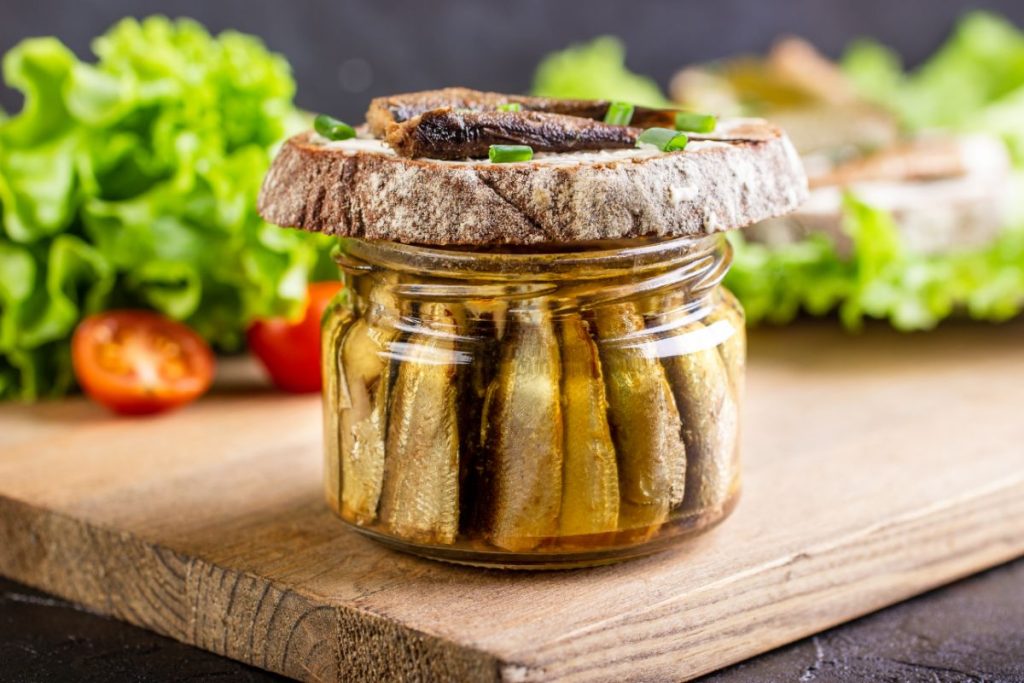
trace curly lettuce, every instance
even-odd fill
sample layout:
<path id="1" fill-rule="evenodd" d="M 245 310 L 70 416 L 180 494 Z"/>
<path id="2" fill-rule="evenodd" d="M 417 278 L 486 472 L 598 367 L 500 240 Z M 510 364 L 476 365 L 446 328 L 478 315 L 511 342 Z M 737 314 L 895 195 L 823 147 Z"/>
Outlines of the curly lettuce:
<path id="1" fill-rule="evenodd" d="M 304 121 L 292 103 L 295 87 L 288 64 L 253 37 L 229 31 L 214 37 L 196 22 L 153 17 L 143 21 L 125 20 L 94 41 L 95 63 L 83 62 L 55 38 L 26 39 L 3 57 L 4 81 L 24 94 L 22 111 L 0 119 L 0 398 L 31 399 L 62 394 L 74 387 L 69 360 L 69 336 L 82 316 L 112 307 L 146 307 L 187 323 L 220 349 L 238 349 L 253 317 L 292 313 L 301 302 L 307 277 L 328 274 L 323 239 L 266 225 L 255 212 L 255 197 L 276 145 Z"/>
<path id="2" fill-rule="evenodd" d="M 738 231 L 728 236 L 735 252 L 733 265 L 724 283 L 742 300 L 750 322 L 788 323 L 802 311 L 819 316 L 838 310 L 840 320 L 848 329 L 859 329 L 866 318 L 887 319 L 896 329 L 907 331 L 930 329 L 959 309 L 976 319 L 996 322 L 1006 320 L 1018 314 L 1024 301 L 1024 229 L 1006 229 L 997 240 L 986 247 L 939 255 L 919 254 L 903 248 L 890 213 L 869 206 L 848 193 L 844 199 L 844 232 L 852 239 L 849 253 L 840 255 L 831 241 L 823 235 L 814 235 L 798 243 L 782 247 L 747 242 Z"/>

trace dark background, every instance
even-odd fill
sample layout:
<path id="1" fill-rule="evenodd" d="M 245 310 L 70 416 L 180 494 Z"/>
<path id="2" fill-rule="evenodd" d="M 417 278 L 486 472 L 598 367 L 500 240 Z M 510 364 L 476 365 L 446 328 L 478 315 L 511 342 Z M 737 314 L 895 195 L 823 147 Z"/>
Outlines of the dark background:
<path id="1" fill-rule="evenodd" d="M 665 83 L 680 65 L 746 51 L 763 51 L 779 34 L 794 33 L 808 37 L 831 56 L 837 56 L 848 41 L 859 36 L 873 36 L 898 49 L 910 64 L 918 63 L 940 44 L 959 15 L 971 8 L 995 9 L 1024 27 L 1024 0 L 718 0 L 708 1 L 680 0 L 422 0 L 410 2 L 361 0 L 183 0 L 159 2 L 147 0 L 0 0 L 0 50 L 6 51 L 22 37 L 55 34 L 81 55 L 88 54 L 89 40 L 124 15 L 144 16 L 153 13 L 196 17 L 214 31 L 233 28 L 262 36 L 271 48 L 285 54 L 293 65 L 299 85 L 298 104 L 313 111 L 330 111 L 348 120 L 360 117 L 370 96 L 453 84 L 507 91 L 527 91 L 535 65 L 545 53 L 607 32 L 622 36 L 628 47 L 628 65 Z M 9 112 L 18 106 L 18 96 L 0 87 L 0 102 Z"/>

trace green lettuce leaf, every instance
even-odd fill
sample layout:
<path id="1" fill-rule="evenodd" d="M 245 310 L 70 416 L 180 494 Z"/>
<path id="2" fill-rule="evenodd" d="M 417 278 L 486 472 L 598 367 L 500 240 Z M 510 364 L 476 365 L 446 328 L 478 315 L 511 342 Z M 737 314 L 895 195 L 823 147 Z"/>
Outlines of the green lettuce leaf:
<path id="1" fill-rule="evenodd" d="M 841 60 L 844 70 L 864 96 L 894 111 L 908 128 L 915 131 L 932 128 L 987 132 L 1002 136 L 1015 154 L 1017 163 L 1024 162 L 1024 59 L 1024 34 L 1009 22 L 991 13 L 978 11 L 965 16 L 945 45 L 915 72 L 905 74 L 899 57 L 892 51 L 876 42 L 863 40 L 854 43 Z"/>
<path id="2" fill-rule="evenodd" d="M 728 236 L 734 250 L 734 263 L 724 283 L 742 300 L 750 322 L 787 323 L 802 310 L 819 316 L 837 309 L 844 325 L 853 330 L 861 327 L 865 318 L 888 319 L 895 328 L 906 331 L 929 329 L 959 310 L 979 320 L 1002 321 L 1019 314 L 1024 307 L 1024 228 L 1007 230 L 993 243 L 983 248 L 938 255 L 919 255 L 903 248 L 891 216 L 848 195 L 844 198 L 844 228 L 852 243 L 849 254 L 839 255 L 831 241 L 820 234 L 789 246 L 771 246 L 747 242 L 738 231 Z"/>
<path id="3" fill-rule="evenodd" d="M 653 79 L 633 73 L 625 66 L 625 47 L 619 39 L 611 36 L 602 36 L 583 44 L 574 45 L 546 57 L 539 65 L 534 76 L 533 93 L 540 96 L 586 99 L 604 99 L 624 101 L 639 105 L 654 107 L 668 106 L 668 102 L 658 85 Z"/>
<path id="4" fill-rule="evenodd" d="M 67 346 L 74 327 L 85 314 L 111 307 L 146 307 L 186 322 L 220 349 L 237 349 L 243 342 L 245 328 L 254 317 L 293 313 L 302 299 L 307 278 L 335 273 L 328 261 L 330 239 L 270 227 L 255 213 L 256 195 L 277 144 L 305 124 L 293 104 L 295 87 L 288 65 L 254 38 L 229 31 L 214 37 L 196 22 L 155 17 L 139 21 L 125 19 L 93 42 L 96 62 L 83 62 L 54 38 L 26 39 L 3 57 L 3 79 L 26 96 L 22 111 L 0 120 L 0 398 L 58 395 L 73 387 Z"/>

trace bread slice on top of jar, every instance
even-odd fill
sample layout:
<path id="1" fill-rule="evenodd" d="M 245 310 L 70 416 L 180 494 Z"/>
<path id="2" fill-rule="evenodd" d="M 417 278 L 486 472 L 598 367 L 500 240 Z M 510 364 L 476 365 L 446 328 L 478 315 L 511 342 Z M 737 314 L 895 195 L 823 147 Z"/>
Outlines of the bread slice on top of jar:
<path id="1" fill-rule="evenodd" d="M 807 181 L 799 159 L 782 130 L 760 119 L 718 120 L 712 115 L 597 100 L 559 100 L 449 88 L 375 99 L 359 127 L 321 115 L 313 129 L 286 142 L 268 172 L 259 200 L 260 213 L 271 223 L 339 236 L 337 257 L 346 286 L 324 320 L 325 491 L 328 502 L 350 527 L 399 549 L 446 561 L 505 568 L 559 568 L 594 565 L 648 554 L 717 525 L 735 507 L 740 488 L 739 438 L 746 343 L 742 307 L 720 284 L 732 255 L 720 233 L 790 212 L 807 197 Z"/>
<path id="2" fill-rule="evenodd" d="M 354 137 L 334 141 L 311 130 L 286 142 L 264 182 L 259 204 L 262 215 L 273 224 L 332 234 L 427 245 L 508 245 L 645 237 L 692 236 L 737 228 L 795 210 L 807 196 L 806 181 L 801 162 L 783 131 L 760 119 L 720 120 L 706 132 L 680 131 L 689 141 L 681 150 L 665 152 L 638 139 L 645 133 L 638 123 L 670 124 L 651 128 L 668 131 L 677 111 L 638 109 L 627 126 L 603 123 L 611 103 L 512 96 L 452 88 L 374 100 L 367 115 L 371 124 L 357 129 Z M 529 161 L 494 163 L 486 157 L 491 146 L 530 146 L 534 153 Z M 406 142 L 425 126 L 424 117 L 437 119 L 416 144 Z M 597 126 L 620 133 L 594 134 Z M 497 109 L 518 104 L 516 111 Z"/>

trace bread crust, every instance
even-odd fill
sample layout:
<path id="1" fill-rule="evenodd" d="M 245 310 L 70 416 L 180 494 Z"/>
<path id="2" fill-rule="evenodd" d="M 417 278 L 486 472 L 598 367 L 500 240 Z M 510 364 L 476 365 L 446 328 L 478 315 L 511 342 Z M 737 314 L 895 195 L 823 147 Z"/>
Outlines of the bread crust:
<path id="1" fill-rule="evenodd" d="M 495 164 L 485 161 L 447 161 L 401 158 L 376 141 L 364 140 L 330 143 L 310 131 L 286 141 L 266 177 L 259 198 L 259 212 L 270 223 L 322 233 L 426 245 L 515 245 L 657 236 L 696 236 L 736 228 L 792 211 L 807 197 L 807 182 L 800 159 L 782 131 L 760 120 L 739 120 L 721 125 L 714 136 L 699 136 L 682 152 L 667 153 L 636 151 L 566 155 L 541 155 L 529 163 Z"/>

